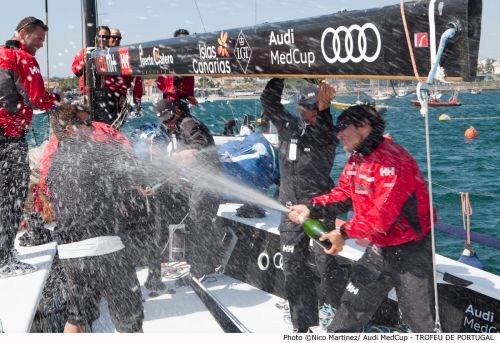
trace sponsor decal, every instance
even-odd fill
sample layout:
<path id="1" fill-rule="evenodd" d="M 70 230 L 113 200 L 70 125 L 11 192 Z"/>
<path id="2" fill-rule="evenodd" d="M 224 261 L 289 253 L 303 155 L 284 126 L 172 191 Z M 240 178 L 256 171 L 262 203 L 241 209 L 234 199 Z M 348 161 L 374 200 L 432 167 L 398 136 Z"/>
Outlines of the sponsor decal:
<path id="1" fill-rule="evenodd" d="M 40 70 L 39 67 L 35 66 L 31 66 L 30 68 L 29 66 L 29 70 L 32 75 L 36 74 L 40 74 Z"/>
<path id="2" fill-rule="evenodd" d="M 415 33 L 414 36 L 414 46 L 417 48 L 425 47 L 429 47 L 429 33 L 425 32 L 420 32 L 422 33 Z"/>
<path id="3" fill-rule="evenodd" d="M 107 68 L 106 57 L 102 55 L 100 55 L 95 58 L 97 69 L 98 72 L 107 72 Z"/>
<path id="4" fill-rule="evenodd" d="M 238 63 L 242 69 L 243 73 L 246 73 L 252 54 L 252 50 L 242 31 L 241 30 L 235 43 L 234 50 L 234 54 Z"/>
<path id="5" fill-rule="evenodd" d="M 157 47 L 153 47 L 150 55 L 145 56 L 144 49 L 143 51 L 142 45 L 139 45 L 139 62 L 141 67 L 145 67 L 158 66 L 160 69 L 169 70 L 171 65 L 173 64 L 174 60 L 173 56 L 170 54 L 165 54 Z"/>
<path id="6" fill-rule="evenodd" d="M 395 176 L 395 168 L 393 167 L 389 167 L 391 168 L 384 167 L 386 168 L 380 168 L 380 176 Z"/>
<path id="7" fill-rule="evenodd" d="M 271 31 L 269 38 L 269 46 L 273 46 L 280 47 L 284 46 L 289 48 L 288 50 L 282 51 L 282 49 L 271 50 L 270 56 L 272 65 L 294 65 L 307 64 L 309 68 L 315 61 L 316 57 L 314 51 L 303 51 L 297 48 L 290 47 L 295 45 L 294 33 L 293 28 L 288 28 L 286 32 L 277 32 Z"/>
<path id="8" fill-rule="evenodd" d="M 495 312 L 492 310 L 488 310 L 476 308 L 473 304 L 469 304 L 465 311 L 465 315 L 463 325 L 467 330 L 471 330 L 475 332 L 488 333 L 494 333 L 499 332 L 495 326 Z"/>
<path id="9" fill-rule="evenodd" d="M 321 50 L 324 58 L 328 63 L 332 64 L 337 62 L 342 63 L 346 63 L 350 62 L 357 63 L 364 61 L 370 63 L 375 61 L 379 57 L 382 45 L 380 34 L 376 26 L 372 23 L 367 23 L 362 26 L 355 24 L 348 27 L 342 26 L 335 28 L 329 27 L 323 31 L 321 39 Z M 373 44 L 374 40 L 369 40 L 368 36 L 376 38 L 376 51 L 371 55 L 367 55 L 369 44 Z M 356 46 L 356 53 L 354 48 Z M 327 45 L 326 43 L 332 43 Z"/>
<path id="10" fill-rule="evenodd" d="M 355 295 L 357 295 L 359 291 L 359 288 L 355 287 L 350 281 L 346 288 L 346 292 L 347 291 Z"/>
<path id="11" fill-rule="evenodd" d="M 110 54 L 109 53 L 109 49 L 108 52 L 105 56 L 107 71 L 110 72 L 117 72 L 117 63 L 114 55 Z"/>
<path id="12" fill-rule="evenodd" d="M 124 47 L 126 48 L 119 48 L 118 50 L 118 54 L 120 63 L 120 67 L 123 75 L 127 75 L 132 74 L 132 71 L 130 63 L 130 56 L 128 47 Z"/>
<path id="13" fill-rule="evenodd" d="M 282 247 L 282 251 L 284 252 L 293 253 L 294 251 L 294 246 L 292 245 L 283 245 Z"/>
<path id="14" fill-rule="evenodd" d="M 230 40 L 227 32 L 222 31 L 217 40 L 218 46 L 204 44 L 198 44 L 199 52 L 199 59 L 193 59 L 192 63 L 193 71 L 197 74 L 227 74 L 231 73 L 229 54 L 229 46 Z"/>

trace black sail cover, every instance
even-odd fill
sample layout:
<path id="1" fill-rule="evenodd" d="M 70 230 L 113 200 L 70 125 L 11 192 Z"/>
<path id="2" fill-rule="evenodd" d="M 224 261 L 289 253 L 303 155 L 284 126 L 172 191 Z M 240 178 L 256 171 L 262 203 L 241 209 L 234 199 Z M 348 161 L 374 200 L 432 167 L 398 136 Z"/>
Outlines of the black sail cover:
<path id="1" fill-rule="evenodd" d="M 218 76 L 275 76 L 413 79 L 414 75 L 399 4 L 379 8 L 336 13 L 318 17 L 274 23 L 261 24 L 254 27 L 246 27 L 140 43 L 92 52 L 92 64 L 98 75 L 138 75 L 163 74 Z M 435 3 L 434 16 L 437 47 L 442 34 L 451 26 L 459 27 L 457 35 L 448 42 L 440 62 L 448 79 L 470 81 L 476 76 L 481 26 L 482 0 L 440 0 Z M 431 48 L 429 10 L 430 0 L 404 2 L 405 14 L 419 76 L 427 76 L 431 67 Z"/>

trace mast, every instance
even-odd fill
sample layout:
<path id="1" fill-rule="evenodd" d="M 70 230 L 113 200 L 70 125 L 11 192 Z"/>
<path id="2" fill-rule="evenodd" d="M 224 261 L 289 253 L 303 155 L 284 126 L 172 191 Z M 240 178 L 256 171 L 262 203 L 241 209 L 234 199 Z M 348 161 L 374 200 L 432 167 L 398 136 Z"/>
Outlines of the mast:
<path id="1" fill-rule="evenodd" d="M 83 16 L 85 44 L 84 48 L 95 47 L 95 38 L 97 30 L 97 21 L 96 0 L 83 0 Z M 86 60 L 85 69 L 85 77 L 84 94 L 88 94 L 88 104 L 92 120 L 94 120 L 96 116 L 97 103 L 96 88 L 96 76 L 94 72 L 94 67 L 91 59 L 90 58 Z"/>

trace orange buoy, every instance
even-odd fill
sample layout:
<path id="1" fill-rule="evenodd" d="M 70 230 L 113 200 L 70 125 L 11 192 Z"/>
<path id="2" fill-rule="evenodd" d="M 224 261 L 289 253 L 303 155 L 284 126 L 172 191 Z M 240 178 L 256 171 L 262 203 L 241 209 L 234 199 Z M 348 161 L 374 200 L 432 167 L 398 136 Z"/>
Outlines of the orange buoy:
<path id="1" fill-rule="evenodd" d="M 471 126 L 466 130 L 464 134 L 465 138 L 469 139 L 473 139 L 478 137 L 478 132 L 475 128 Z"/>

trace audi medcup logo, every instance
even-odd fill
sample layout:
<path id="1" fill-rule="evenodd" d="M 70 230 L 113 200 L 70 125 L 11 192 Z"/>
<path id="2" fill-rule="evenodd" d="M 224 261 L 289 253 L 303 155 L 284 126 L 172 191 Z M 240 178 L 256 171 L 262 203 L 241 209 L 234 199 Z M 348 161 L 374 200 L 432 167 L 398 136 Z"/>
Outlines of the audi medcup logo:
<path id="1" fill-rule="evenodd" d="M 330 27 L 323 32 L 321 39 L 321 48 L 323 56 L 328 63 L 333 63 L 337 62 L 344 63 L 352 62 L 357 63 L 364 61 L 371 63 L 375 61 L 379 56 L 381 49 L 381 36 L 376 26 L 372 23 L 367 23 L 362 26 L 356 24 L 352 25 L 348 28 L 341 26 L 335 29 Z M 370 31 L 376 36 L 376 50 L 374 54 L 370 56 L 367 55 L 368 49 L 368 45 L 367 32 Z M 331 35 L 332 37 L 332 51 L 326 51 L 325 46 L 325 40 Z M 357 42 L 357 46 L 359 55 L 354 55 L 354 42 L 353 33 L 358 33 Z M 341 33 L 345 33 L 343 48 L 341 44 Z M 342 51 L 344 47 L 346 51 Z"/>

